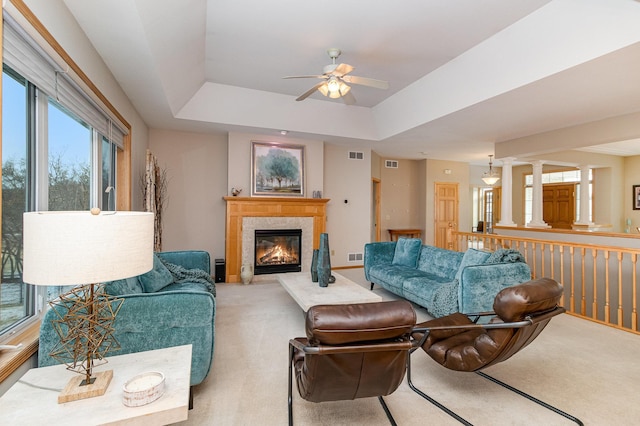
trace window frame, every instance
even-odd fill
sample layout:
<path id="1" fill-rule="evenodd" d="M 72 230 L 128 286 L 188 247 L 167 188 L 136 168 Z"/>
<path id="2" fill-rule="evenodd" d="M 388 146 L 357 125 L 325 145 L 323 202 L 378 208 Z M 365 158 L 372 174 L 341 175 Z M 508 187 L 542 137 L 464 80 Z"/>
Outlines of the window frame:
<path id="1" fill-rule="evenodd" d="M 27 22 L 38 44 L 43 47 L 45 51 L 52 52 L 55 56 L 55 60 L 66 65 L 68 73 L 79 86 L 88 88 L 87 95 L 115 120 L 123 126 L 122 149 L 117 151 L 115 173 L 118 178 L 119 189 L 115 197 L 115 204 L 118 210 L 130 210 L 131 206 L 132 183 L 131 168 L 131 136 L 132 128 L 129 123 L 62 47 L 42 23 L 22 0 L 13 0 L 3 6 L 3 13 L 7 13 L 22 22 Z M 0 386 L 16 370 L 20 368 L 38 349 L 38 334 L 40 317 L 37 316 L 15 328 L 4 342 L 8 344 L 24 344 L 20 350 L 0 353 Z M 43 297 L 41 293 L 35 297 L 34 302 L 38 311 L 42 311 L 43 303 Z M 0 53 L 3 50 L 4 39 L 0 37 Z M 0 24 L 0 32 L 4 34 L 4 19 Z M 2 151 L 2 137 L 0 131 L 0 156 Z M 2 84 L 0 80 L 0 95 L 2 92 Z"/>

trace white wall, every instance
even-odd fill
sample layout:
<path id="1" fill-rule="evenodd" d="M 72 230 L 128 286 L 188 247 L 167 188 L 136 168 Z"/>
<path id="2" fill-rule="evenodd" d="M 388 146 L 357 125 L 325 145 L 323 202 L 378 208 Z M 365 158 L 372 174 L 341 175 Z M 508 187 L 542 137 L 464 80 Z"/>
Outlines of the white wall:
<path id="1" fill-rule="evenodd" d="M 364 243 L 370 242 L 372 186 L 371 179 L 371 151 L 358 149 L 358 152 L 364 152 L 364 160 L 354 160 L 348 158 L 349 148 L 329 144 L 325 144 L 324 155 L 325 159 L 324 178 L 324 197 L 332 199 L 327 206 L 327 231 L 332 254 L 331 259 L 331 267 L 363 265 L 363 262 L 348 262 L 348 253 L 364 253 Z"/>
<path id="2" fill-rule="evenodd" d="M 250 196 L 251 140 L 306 145 L 305 171 L 307 184 L 305 196 L 310 197 L 314 190 L 323 191 L 323 197 L 331 199 L 327 206 L 327 231 L 330 236 L 330 246 L 333 252 L 331 266 L 354 266 L 362 263 L 349 263 L 347 254 L 363 252 L 364 243 L 369 242 L 371 192 L 371 167 L 370 152 L 365 150 L 365 160 L 348 160 L 348 148 L 326 144 L 322 141 L 313 141 L 256 134 L 236 133 L 224 134 L 202 134 L 155 129 L 150 129 L 150 149 L 157 158 L 159 166 L 165 168 L 169 179 L 168 190 L 168 202 L 163 219 L 163 250 L 200 249 L 208 250 L 213 258 L 225 258 L 224 248 L 226 205 L 222 197 L 230 194 L 231 187 L 243 188 L 242 196 Z"/>
<path id="3" fill-rule="evenodd" d="M 419 161 L 384 157 L 381 160 L 380 172 L 381 186 L 381 240 L 386 242 L 390 239 L 388 229 L 417 228 L 424 230 L 424 226 L 420 221 L 420 214 L 423 210 L 419 190 L 424 187 L 420 181 L 420 169 Z M 398 162 L 398 168 L 385 168 L 385 161 L 390 159 Z"/>
<path id="4" fill-rule="evenodd" d="M 163 217 L 163 251 L 194 249 L 199 249 L 208 251 L 212 259 L 225 257 L 225 238 L 226 204 L 222 198 L 226 195 L 227 181 L 227 134 L 204 134 L 150 129 L 150 149 L 157 159 L 159 166 L 165 170 L 168 178 L 167 201 Z"/>
<path id="5" fill-rule="evenodd" d="M 251 141 L 270 142 L 282 144 L 301 145 L 305 146 L 305 197 L 311 197 L 312 192 L 317 190 L 323 191 L 323 183 L 324 155 L 323 150 L 324 142 L 320 140 L 311 140 L 299 139 L 285 136 L 230 132 L 228 136 L 228 182 L 227 195 L 231 195 L 231 187 L 239 188 L 243 190 L 240 196 L 251 197 Z"/>

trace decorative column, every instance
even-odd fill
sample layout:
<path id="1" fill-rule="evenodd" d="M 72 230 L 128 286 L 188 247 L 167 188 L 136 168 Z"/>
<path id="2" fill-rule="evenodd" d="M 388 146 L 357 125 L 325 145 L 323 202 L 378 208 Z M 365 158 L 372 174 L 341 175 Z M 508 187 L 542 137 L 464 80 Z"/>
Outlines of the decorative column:
<path id="1" fill-rule="evenodd" d="M 500 226 L 508 226 L 512 227 L 516 226 L 512 219 L 512 163 L 515 158 L 508 157 L 501 160 L 503 165 L 502 168 L 502 184 L 501 207 L 501 218 L 497 225 Z"/>
<path id="2" fill-rule="evenodd" d="M 589 226 L 594 224 L 589 219 L 589 175 L 590 167 L 587 165 L 579 165 L 580 173 L 580 204 L 579 219 L 574 223 L 577 225 L 585 225 Z"/>
<path id="3" fill-rule="evenodd" d="M 544 162 L 541 160 L 537 160 L 532 163 L 533 169 L 532 206 L 532 219 L 527 225 L 528 227 L 549 228 L 549 225 L 544 222 L 543 217 L 543 205 L 542 170 Z"/>

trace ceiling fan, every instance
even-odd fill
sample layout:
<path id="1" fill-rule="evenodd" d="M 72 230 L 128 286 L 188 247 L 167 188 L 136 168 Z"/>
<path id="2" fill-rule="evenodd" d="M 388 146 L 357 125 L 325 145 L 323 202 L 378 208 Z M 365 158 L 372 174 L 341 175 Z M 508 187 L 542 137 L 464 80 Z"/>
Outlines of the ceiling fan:
<path id="1" fill-rule="evenodd" d="M 284 79 L 299 78 L 317 78 L 322 80 L 297 98 L 296 101 L 302 101 L 318 90 L 325 96 L 335 99 L 342 98 L 346 105 L 350 105 L 355 104 L 355 98 L 351 92 L 351 87 L 345 83 L 349 83 L 382 89 L 388 89 L 389 85 L 387 81 L 349 75 L 354 69 L 351 65 L 345 64 L 336 64 L 336 59 L 341 55 L 341 50 L 336 48 L 331 48 L 326 51 L 332 60 L 332 64 L 326 65 L 323 70 L 323 74 L 319 75 L 311 75 L 291 76 L 283 77 Z"/>

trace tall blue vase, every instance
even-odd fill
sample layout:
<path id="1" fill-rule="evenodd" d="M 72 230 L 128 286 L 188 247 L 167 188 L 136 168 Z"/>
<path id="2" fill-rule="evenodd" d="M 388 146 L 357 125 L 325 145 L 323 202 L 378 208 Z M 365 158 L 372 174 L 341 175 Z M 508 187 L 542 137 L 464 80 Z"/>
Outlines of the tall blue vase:
<path id="1" fill-rule="evenodd" d="M 321 233 L 320 236 L 320 242 L 319 246 L 317 267 L 318 281 L 320 287 L 327 287 L 330 281 L 331 274 L 330 255 L 328 237 L 328 233 Z"/>
<path id="2" fill-rule="evenodd" d="M 319 249 L 314 249 L 313 251 L 311 265 L 311 278 L 312 282 L 318 282 L 318 257 Z"/>

